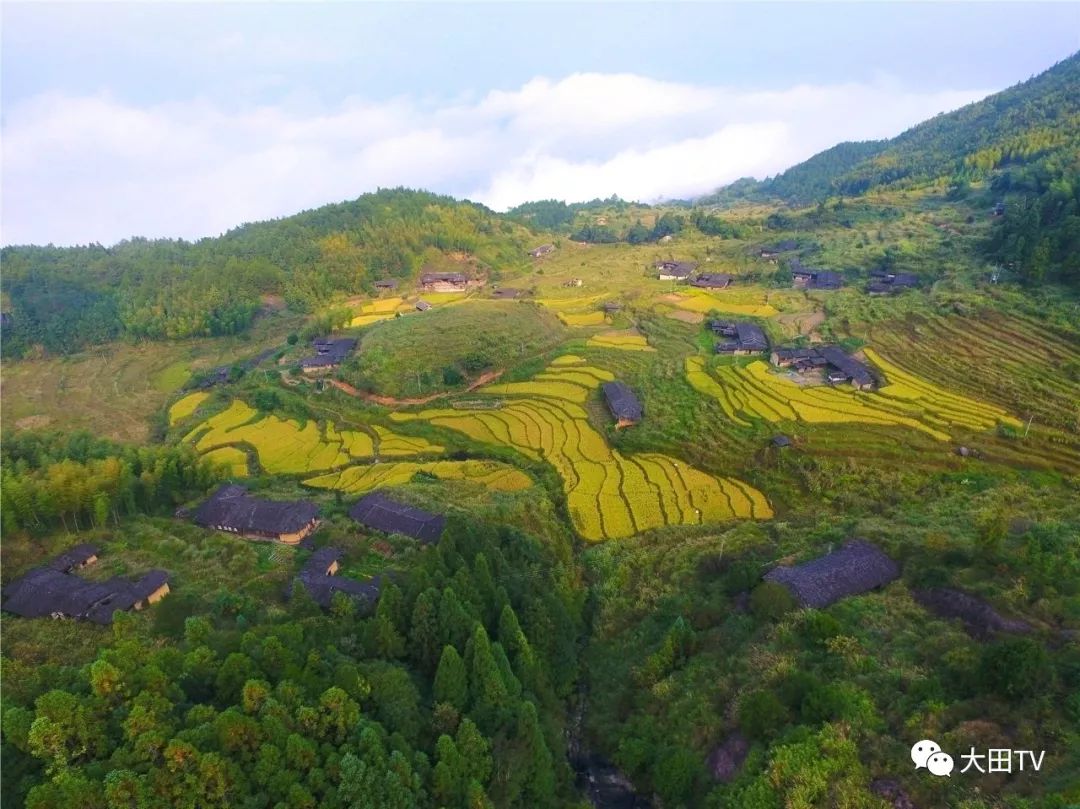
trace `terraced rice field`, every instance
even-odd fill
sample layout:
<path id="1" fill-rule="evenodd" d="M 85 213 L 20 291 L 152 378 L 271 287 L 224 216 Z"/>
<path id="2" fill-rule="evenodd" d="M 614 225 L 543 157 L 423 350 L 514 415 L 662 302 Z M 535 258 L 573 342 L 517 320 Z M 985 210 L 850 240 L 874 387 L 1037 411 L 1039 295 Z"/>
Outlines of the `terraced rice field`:
<path id="1" fill-rule="evenodd" d="M 655 351 L 656 349 L 649 346 L 646 338 L 637 332 L 627 331 L 610 331 L 593 336 L 587 341 L 587 345 L 595 347 L 637 351 Z"/>
<path id="2" fill-rule="evenodd" d="M 180 422 L 190 417 L 201 404 L 208 398 L 210 394 L 205 392 L 193 392 L 180 399 L 171 405 L 168 412 L 168 418 L 170 426 L 174 426 Z"/>
<path id="3" fill-rule="evenodd" d="M 866 354 L 886 375 L 891 383 L 877 392 L 861 392 L 849 387 L 803 386 L 772 373 L 765 362 L 755 361 L 744 367 L 724 366 L 709 372 L 702 357 L 691 357 L 686 360 L 687 381 L 700 392 L 716 399 L 730 418 L 737 423 L 748 426 L 753 418 L 771 422 L 798 421 L 809 423 L 859 423 L 906 426 L 923 432 L 941 441 L 950 440 L 949 429 L 958 427 L 974 431 L 990 430 L 1000 422 L 1016 426 L 1020 424 L 999 408 L 942 390 L 913 376 L 904 374 L 869 349 Z"/>
<path id="4" fill-rule="evenodd" d="M 772 317 L 780 312 L 766 301 L 765 292 L 755 291 L 740 292 L 735 290 L 717 293 L 712 293 L 696 290 L 686 290 L 664 297 L 666 301 L 680 309 L 700 313 L 706 313 L 713 310 L 731 314 L 756 317 Z"/>
<path id="5" fill-rule="evenodd" d="M 337 430 L 333 424 L 327 424 L 321 431 L 316 421 L 299 422 L 270 415 L 254 421 L 258 412 L 239 400 L 234 400 L 226 410 L 208 419 L 189 433 L 185 440 L 193 441 L 197 450 L 204 453 L 239 444 L 252 447 L 257 454 L 260 466 L 267 472 L 277 474 L 298 474 L 341 467 L 357 459 L 373 458 L 376 454 L 395 457 L 442 453 L 443 448 L 419 438 L 402 435 L 383 427 L 373 427 L 376 438 L 362 430 Z"/>
<path id="6" fill-rule="evenodd" d="M 566 326 L 589 326 L 602 325 L 606 322 L 604 313 L 598 310 L 580 313 L 557 312 L 557 316 Z"/>
<path id="7" fill-rule="evenodd" d="M 424 472 L 442 480 L 463 480 L 482 485 L 492 491 L 517 491 L 530 487 L 533 482 L 529 476 L 511 466 L 493 461 L 468 460 L 464 461 L 439 461 L 423 463 L 409 462 L 400 462 L 350 467 L 342 471 L 311 478 L 304 481 L 305 485 L 321 488 L 335 489 L 354 494 L 363 493 L 378 488 L 407 484 L 419 472 Z"/>
<path id="8" fill-rule="evenodd" d="M 351 327 L 362 327 L 394 317 L 400 311 L 407 311 L 413 308 L 401 297 L 391 297 L 371 301 L 361 306 L 350 322 Z"/>
<path id="9" fill-rule="evenodd" d="M 218 465 L 224 466 L 228 468 L 231 477 L 244 477 L 248 475 L 248 454 L 239 448 L 227 446 L 212 450 L 202 457 Z"/>
<path id="10" fill-rule="evenodd" d="M 1062 364 L 1080 353 L 1080 336 L 1052 332 L 1042 324 L 1021 316 L 1009 316 L 987 309 L 975 317 L 938 317 L 915 315 L 874 325 L 869 330 L 873 345 L 897 367 L 908 373 L 964 393 L 986 398 L 1022 417 L 1033 416 L 1036 422 L 1073 434 L 1080 432 L 1080 383 L 1060 372 Z"/>
<path id="11" fill-rule="evenodd" d="M 588 365 L 575 356 L 560 357 L 531 382 L 498 384 L 479 389 L 473 394 L 503 396 L 506 400 L 500 409 L 484 411 L 435 409 L 414 413 L 397 412 L 391 417 L 399 421 L 421 420 L 463 433 L 480 442 L 513 447 L 527 457 L 551 463 L 561 477 L 571 517 L 579 535 L 590 540 L 624 537 L 664 525 L 709 523 L 738 518 L 770 518 L 773 512 L 761 492 L 733 478 L 715 478 L 672 458 L 655 453 L 626 457 L 611 449 L 602 436 L 589 423 L 582 404 L 600 383 L 613 377 L 608 371 Z"/>

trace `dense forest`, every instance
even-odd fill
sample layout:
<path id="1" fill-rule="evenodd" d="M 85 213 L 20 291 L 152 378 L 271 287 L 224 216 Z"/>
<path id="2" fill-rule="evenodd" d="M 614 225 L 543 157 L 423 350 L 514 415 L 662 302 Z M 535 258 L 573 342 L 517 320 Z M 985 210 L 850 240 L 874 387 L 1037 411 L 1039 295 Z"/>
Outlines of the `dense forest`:
<path id="1" fill-rule="evenodd" d="M 77 668 L 25 666 L 5 658 L 4 735 L 4 801 L 34 809 L 119 807 L 315 807 L 512 806 L 553 807 L 568 802 L 573 776 L 566 762 L 562 704 L 576 678 L 580 607 L 572 574 L 542 544 L 517 530 L 453 518 L 439 544 L 400 583 L 386 582 L 375 610 L 364 616 L 341 594 L 326 614 L 299 588 L 285 610 L 228 600 L 192 616 L 190 599 L 167 598 L 155 613 L 155 629 L 164 640 L 147 644 L 131 631 L 127 615 L 117 615 L 111 636 L 91 665 Z"/>
<path id="2" fill-rule="evenodd" d="M 4 354 L 16 358 L 38 344 L 50 353 L 68 353 L 115 338 L 160 340 L 235 334 L 247 330 L 266 296 L 280 296 L 295 311 L 312 311 L 338 294 L 371 293 L 375 281 L 382 277 L 411 278 L 425 263 L 453 250 L 469 253 L 485 264 L 518 263 L 527 247 L 524 232 L 480 206 L 430 194 L 399 189 L 366 194 L 354 201 L 327 206 L 280 220 L 244 225 L 221 236 L 195 242 L 134 239 L 107 248 L 100 245 L 66 248 L 27 246 L 5 247 L 0 258 L 4 267 L 1 290 L 11 306 L 11 321 L 4 329 Z"/>

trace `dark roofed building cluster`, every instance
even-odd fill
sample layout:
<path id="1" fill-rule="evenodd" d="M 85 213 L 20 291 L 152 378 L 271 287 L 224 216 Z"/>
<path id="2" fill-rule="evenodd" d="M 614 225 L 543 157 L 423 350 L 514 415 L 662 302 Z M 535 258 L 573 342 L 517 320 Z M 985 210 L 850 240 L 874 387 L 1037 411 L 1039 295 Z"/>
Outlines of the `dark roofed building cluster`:
<path id="1" fill-rule="evenodd" d="M 691 276 L 698 266 L 697 262 L 684 262 L 669 260 L 655 262 L 654 266 L 657 270 L 659 280 L 686 280 Z"/>
<path id="2" fill-rule="evenodd" d="M 823 608 L 845 597 L 856 595 L 884 586 L 900 576 L 899 566 L 878 548 L 862 540 L 851 540 L 832 553 L 793 567 L 776 567 L 764 576 L 765 580 L 784 585 L 803 607 Z"/>
<path id="3" fill-rule="evenodd" d="M 815 269 L 804 266 L 797 260 L 792 260 L 791 272 L 794 285 L 799 288 L 815 290 L 833 290 L 841 288 L 843 284 L 843 278 L 839 273 L 832 271 Z"/>
<path id="4" fill-rule="evenodd" d="M 632 390 L 626 384 L 619 381 L 613 381 L 604 384 L 602 388 L 607 404 L 619 427 L 631 426 L 640 422 L 643 416 L 643 406 Z"/>
<path id="5" fill-rule="evenodd" d="M 870 272 L 870 280 L 865 290 L 871 295 L 883 295 L 894 294 L 903 290 L 917 288 L 919 281 L 918 276 L 912 273 L 892 273 L 882 270 L 876 270 Z"/>
<path id="6" fill-rule="evenodd" d="M 304 372 L 316 372 L 339 366 L 356 347 L 358 341 L 354 338 L 319 338 L 313 341 L 315 355 L 302 359 L 300 365 Z"/>
<path id="7" fill-rule="evenodd" d="M 719 336 L 727 338 L 725 341 L 716 343 L 715 349 L 717 353 L 729 353 L 741 355 L 765 352 L 768 348 L 768 341 L 762 329 L 755 324 L 746 322 L 732 322 L 713 320 L 708 323 L 710 329 Z"/>
<path id="8" fill-rule="evenodd" d="M 859 390 L 873 390 L 876 386 L 876 378 L 865 364 L 851 357 L 837 346 L 822 346 L 820 347 L 797 347 L 775 348 L 771 356 L 772 363 L 778 367 L 790 368 L 799 373 L 823 371 L 829 381 L 835 384 L 849 382 Z"/>
<path id="9" fill-rule="evenodd" d="M 318 526 L 318 507 L 310 501 L 273 501 L 250 496 L 242 485 L 227 484 L 222 486 L 198 508 L 194 518 L 196 523 L 205 527 L 238 534 L 248 538 L 275 540 L 289 544 L 297 544 Z"/>
<path id="10" fill-rule="evenodd" d="M 342 593 L 360 604 L 373 604 L 379 597 L 381 585 L 380 576 L 363 581 L 336 575 L 339 569 L 342 552 L 335 548 L 323 548 L 313 552 L 297 576 L 293 586 L 301 585 L 315 602 L 325 609 L 330 608 L 335 593 Z"/>
<path id="11" fill-rule="evenodd" d="M 461 272 L 445 272 L 427 271 L 420 276 L 420 286 L 424 291 L 441 292 L 465 291 L 471 284 L 476 284 L 468 276 Z"/>
<path id="12" fill-rule="evenodd" d="M 445 517 L 394 500 L 379 492 L 372 492 L 359 500 L 349 510 L 350 517 L 366 527 L 387 533 L 402 534 L 428 544 L 437 542 L 443 531 L 445 524 Z"/>
<path id="13" fill-rule="evenodd" d="M 4 587 L 2 609 L 10 613 L 29 618 L 50 616 L 56 618 L 66 617 L 89 621 L 104 625 L 111 623 L 115 611 L 138 610 L 163 598 L 169 591 L 169 574 L 162 570 L 149 571 L 136 581 L 115 577 L 103 582 L 92 582 L 79 577 L 74 572 L 94 563 L 98 557 L 98 549 L 90 545 L 79 545 L 49 561 L 47 565 L 33 569 Z"/>
<path id="14" fill-rule="evenodd" d="M 785 240 L 770 246 L 765 246 L 760 249 L 759 255 L 763 258 L 769 259 L 774 258 L 785 252 L 789 252 L 798 248 L 797 242 L 790 240 Z"/>

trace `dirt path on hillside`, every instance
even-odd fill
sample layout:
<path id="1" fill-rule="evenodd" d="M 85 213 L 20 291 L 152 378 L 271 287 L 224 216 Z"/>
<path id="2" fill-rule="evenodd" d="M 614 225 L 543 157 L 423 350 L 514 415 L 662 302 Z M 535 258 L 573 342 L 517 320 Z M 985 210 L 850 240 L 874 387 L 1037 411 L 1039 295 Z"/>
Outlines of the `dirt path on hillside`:
<path id="1" fill-rule="evenodd" d="M 330 384 L 349 395 L 359 398 L 365 401 L 389 407 L 421 405 L 462 392 L 468 393 L 499 378 L 505 370 L 486 371 L 470 383 L 464 391 L 457 391 L 436 393 L 425 397 L 405 398 L 398 398 L 363 392 L 344 382 L 333 379 L 326 380 Z"/>

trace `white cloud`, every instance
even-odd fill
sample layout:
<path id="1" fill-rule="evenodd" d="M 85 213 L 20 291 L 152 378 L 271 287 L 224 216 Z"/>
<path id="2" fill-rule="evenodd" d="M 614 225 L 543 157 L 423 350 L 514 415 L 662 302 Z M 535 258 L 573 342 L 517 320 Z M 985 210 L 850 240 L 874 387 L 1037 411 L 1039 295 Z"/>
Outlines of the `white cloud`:
<path id="1" fill-rule="evenodd" d="M 473 198 L 499 209 L 536 198 L 588 199 L 613 195 L 646 201 L 702 193 L 742 176 L 773 174 L 837 142 L 890 136 L 938 112 L 949 110 L 987 94 L 986 89 L 916 93 L 883 79 L 870 84 L 806 85 L 765 92 L 662 82 L 630 74 L 576 74 L 557 81 L 537 77 L 515 91 L 493 91 L 478 100 L 437 104 L 403 97 L 378 104 L 352 97 L 331 108 L 313 106 L 310 100 L 233 111 L 204 100 L 138 107 L 107 96 L 44 95 L 4 111 L 2 230 L 3 243 L 108 243 L 133 235 L 195 238 L 219 233 L 243 222 L 284 215 L 387 186 L 407 185 Z"/>

